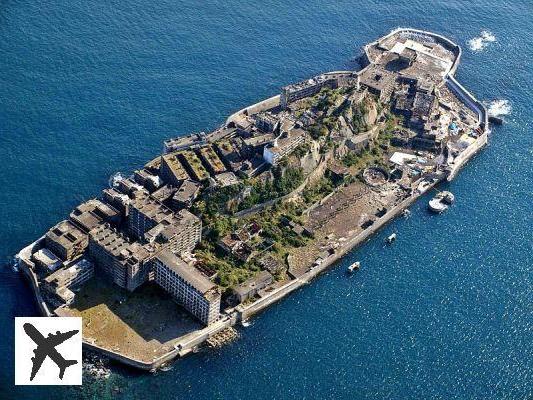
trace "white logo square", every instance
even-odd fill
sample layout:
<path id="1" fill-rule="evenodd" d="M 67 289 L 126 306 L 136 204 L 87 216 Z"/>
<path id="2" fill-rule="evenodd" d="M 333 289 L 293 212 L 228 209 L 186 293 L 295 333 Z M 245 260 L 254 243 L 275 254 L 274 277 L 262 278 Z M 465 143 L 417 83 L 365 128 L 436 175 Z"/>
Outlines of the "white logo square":
<path id="1" fill-rule="evenodd" d="M 82 385 L 82 317 L 15 317 L 15 385 Z"/>

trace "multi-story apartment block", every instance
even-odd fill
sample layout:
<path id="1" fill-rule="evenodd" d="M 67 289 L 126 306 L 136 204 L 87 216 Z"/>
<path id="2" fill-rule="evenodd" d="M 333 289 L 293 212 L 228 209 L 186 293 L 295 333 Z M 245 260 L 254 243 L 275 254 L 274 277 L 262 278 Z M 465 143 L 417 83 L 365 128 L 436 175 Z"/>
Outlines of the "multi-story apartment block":
<path id="1" fill-rule="evenodd" d="M 62 260 L 65 261 L 71 260 L 82 254 L 87 246 L 88 240 L 87 234 L 74 225 L 72 222 L 66 220 L 59 223 L 49 230 L 45 236 L 45 244 L 48 249 Z"/>
<path id="2" fill-rule="evenodd" d="M 278 138 L 274 142 L 273 144 L 265 147 L 263 151 L 263 157 L 265 161 L 272 165 L 277 165 L 281 159 L 294 151 L 299 145 L 304 143 L 306 139 L 306 133 L 301 129 L 297 128 L 284 133 Z"/>
<path id="3" fill-rule="evenodd" d="M 80 286 L 91 278 L 94 273 L 94 265 L 86 259 L 82 258 L 67 266 L 59 269 L 47 276 L 44 280 L 44 289 L 50 293 L 57 295 L 64 303 L 69 304 L 74 300 L 74 294 L 71 289 Z"/>
<path id="4" fill-rule="evenodd" d="M 106 204 L 99 200 L 95 199 L 92 199 L 78 206 L 70 213 L 70 220 L 87 233 L 99 225 L 105 222 L 116 224 L 120 223 L 121 216 L 119 211 L 107 204 Z"/>
<path id="5" fill-rule="evenodd" d="M 312 96 L 320 92 L 321 89 L 325 87 L 336 88 L 338 84 L 337 79 L 332 79 L 326 75 L 321 75 L 293 84 L 283 87 L 280 98 L 280 105 L 282 109 L 285 109 L 290 103 L 306 97 Z"/>
<path id="6" fill-rule="evenodd" d="M 218 319 L 220 311 L 220 293 L 216 285 L 212 282 L 194 267 L 187 264 L 181 259 L 168 250 L 163 250 L 153 259 L 155 278 L 155 282 L 174 297 L 178 303 L 186 309 L 193 315 L 205 324 L 209 325 Z"/>
<path id="7" fill-rule="evenodd" d="M 148 279 L 150 268 L 150 258 L 156 252 L 152 245 L 144 246 L 139 243 L 130 243 L 124 235 L 107 225 L 96 227 L 90 234 L 88 250 L 89 255 L 95 262 L 101 271 L 117 285 L 130 291 L 134 290 Z"/>
<path id="8" fill-rule="evenodd" d="M 128 206 L 128 213 L 127 224 L 129 233 L 137 239 L 145 241 L 145 233 L 150 230 L 165 219 L 170 220 L 174 213 L 168 208 L 154 199 L 148 196 L 141 195 L 131 200 Z"/>
<path id="9" fill-rule="evenodd" d="M 178 151 L 173 153 L 163 154 L 161 157 L 160 171 L 160 175 L 162 179 L 170 185 L 174 187 L 178 187 L 183 181 L 189 178 L 188 174 L 178 157 Z"/>
<path id="10" fill-rule="evenodd" d="M 160 244 L 169 249 L 173 252 L 179 254 L 186 252 L 191 252 L 201 239 L 202 224 L 200 219 L 188 211 L 183 209 L 169 218 L 163 220 L 149 231 L 145 233 L 145 240 L 149 243 Z"/>

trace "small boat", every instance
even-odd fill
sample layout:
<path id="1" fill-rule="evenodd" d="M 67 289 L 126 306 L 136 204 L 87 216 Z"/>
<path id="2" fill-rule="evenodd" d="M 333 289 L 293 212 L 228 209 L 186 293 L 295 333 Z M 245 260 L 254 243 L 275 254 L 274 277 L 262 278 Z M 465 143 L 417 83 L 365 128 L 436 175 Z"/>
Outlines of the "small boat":
<path id="1" fill-rule="evenodd" d="M 391 235 L 387 237 L 386 242 L 389 244 L 393 243 L 396 239 L 397 237 L 396 233 L 392 233 Z"/>
<path id="2" fill-rule="evenodd" d="M 447 191 L 442 191 L 437 194 L 434 198 L 430 200 L 428 206 L 431 211 L 439 214 L 447 210 L 449 205 L 450 205 L 455 201 L 455 197 L 451 192 Z"/>
<path id="3" fill-rule="evenodd" d="M 428 207 L 432 212 L 440 214 L 448 209 L 448 205 L 446 205 L 442 199 L 435 197 L 429 201 Z"/>
<path id="4" fill-rule="evenodd" d="M 410 217 L 411 215 L 411 214 L 410 210 L 406 209 L 402 212 L 402 216 L 406 218 Z"/>
<path id="5" fill-rule="evenodd" d="M 352 263 L 348 268 L 348 272 L 350 272 L 351 273 L 360 268 L 360 262 L 357 261 L 357 262 Z"/>

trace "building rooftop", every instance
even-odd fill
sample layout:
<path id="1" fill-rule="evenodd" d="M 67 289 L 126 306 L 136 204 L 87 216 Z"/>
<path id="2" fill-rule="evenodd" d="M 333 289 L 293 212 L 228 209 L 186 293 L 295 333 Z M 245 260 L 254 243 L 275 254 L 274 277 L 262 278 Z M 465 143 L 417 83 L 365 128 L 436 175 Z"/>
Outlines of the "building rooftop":
<path id="1" fill-rule="evenodd" d="M 276 140 L 276 144 L 269 147 L 270 152 L 275 153 L 284 153 L 287 147 L 292 146 L 294 142 L 299 140 L 307 135 L 306 131 L 300 128 L 296 128 L 291 130 L 291 131 L 284 134 Z"/>
<path id="2" fill-rule="evenodd" d="M 181 152 L 175 152 L 173 153 L 165 154 L 161 156 L 161 163 L 164 163 L 172 173 L 176 180 L 184 180 L 189 178 L 189 176 L 182 164 L 178 156 Z"/>
<path id="3" fill-rule="evenodd" d="M 204 161 L 212 171 L 216 174 L 226 171 L 225 167 L 221 160 L 215 152 L 212 147 L 208 146 L 200 148 L 199 152 Z"/>
<path id="4" fill-rule="evenodd" d="M 247 279 L 246 281 L 239 285 L 232 288 L 237 293 L 242 296 L 246 296 L 248 293 L 256 288 L 262 289 L 267 285 L 271 283 L 273 279 L 271 274 L 267 270 L 262 270 L 255 275 L 251 278 Z"/>
<path id="5" fill-rule="evenodd" d="M 93 264 L 88 260 L 84 258 L 81 258 L 76 261 L 70 265 L 63 268 L 61 268 L 49 275 L 44 279 L 47 284 L 52 284 L 55 282 L 60 282 L 64 281 L 71 275 L 75 275 L 81 270 L 93 268 Z"/>
<path id="6" fill-rule="evenodd" d="M 180 154 L 180 155 L 193 174 L 196 180 L 201 181 L 208 178 L 210 173 L 205 169 L 197 155 L 191 151 L 186 151 Z"/>
<path id="7" fill-rule="evenodd" d="M 232 172 L 225 172 L 215 176 L 215 179 L 218 184 L 222 187 L 224 187 L 238 184 L 240 181 L 236 175 Z"/>
<path id="8" fill-rule="evenodd" d="M 139 196 L 131 200 L 129 207 L 132 207 L 136 209 L 147 217 L 154 220 L 158 223 L 167 218 L 172 217 L 173 213 L 170 209 L 161 203 L 154 199 L 148 196 L 144 195 L 143 196 Z"/>
<path id="9" fill-rule="evenodd" d="M 328 80 L 328 77 L 325 75 L 319 75 L 312 78 L 305 80 L 289 85 L 283 87 L 282 90 L 286 91 L 290 93 L 298 91 L 324 82 Z"/>
<path id="10" fill-rule="evenodd" d="M 177 213 L 162 220 L 156 225 L 145 233 L 145 238 L 149 243 L 153 243 L 159 239 L 159 241 L 167 242 L 174 237 L 183 231 L 184 227 L 201 222 L 199 218 L 184 208 Z"/>
<path id="11" fill-rule="evenodd" d="M 395 74 L 391 72 L 385 70 L 377 66 L 373 66 L 365 69 L 361 71 L 359 75 L 360 83 L 365 86 L 380 91 L 384 91 L 394 83 L 395 79 Z"/>
<path id="12" fill-rule="evenodd" d="M 86 238 L 86 234 L 77 227 L 71 222 L 66 220 L 60 222 L 48 231 L 46 235 L 47 239 L 58 243 L 64 247 L 67 248 L 71 247 Z"/>
<path id="13" fill-rule="evenodd" d="M 130 241 L 124 234 L 113 228 L 107 224 L 99 226 L 90 232 L 90 238 L 108 251 L 108 252 L 117 257 L 121 255 L 122 251 L 126 249 L 130 245 Z"/>
<path id="14" fill-rule="evenodd" d="M 70 219 L 80 227 L 87 232 L 93 229 L 104 221 L 113 221 L 117 222 L 120 217 L 119 211 L 107 204 L 97 199 L 92 199 L 77 206 L 70 214 Z"/>
<path id="15" fill-rule="evenodd" d="M 176 191 L 176 189 L 175 188 L 168 185 L 164 185 L 156 191 L 151 194 L 151 197 L 155 199 L 160 202 L 163 202 L 172 197 Z"/>
<path id="16" fill-rule="evenodd" d="M 175 255 L 170 250 L 164 249 L 155 257 L 158 259 L 165 265 L 201 293 L 205 294 L 209 291 L 218 287 L 206 277 L 196 268 L 185 263 L 182 259 Z"/>
<path id="17" fill-rule="evenodd" d="M 417 92 L 414 98 L 412 110 L 414 114 L 418 116 L 422 116 L 429 117 L 432 110 L 432 107 L 435 101 L 435 96 L 433 95 L 421 92 Z"/>
<path id="18" fill-rule="evenodd" d="M 206 143 L 206 135 L 203 131 L 199 133 L 193 133 L 187 136 L 183 136 L 167 140 L 164 143 L 165 151 L 168 152 L 183 150 L 207 144 Z"/>
<path id="19" fill-rule="evenodd" d="M 228 138 L 234 135 L 236 131 L 236 128 L 232 128 L 225 126 L 223 126 L 208 134 L 207 136 L 207 140 L 209 143 L 213 143 L 223 139 Z"/>
<path id="20" fill-rule="evenodd" d="M 200 189 L 201 185 L 195 181 L 189 180 L 185 180 L 176 192 L 173 197 L 173 201 L 185 203 L 189 201 L 195 197 Z"/>
<path id="21" fill-rule="evenodd" d="M 43 265 L 48 271 L 53 272 L 61 266 L 62 262 L 53 252 L 46 248 L 42 248 L 36 252 L 32 255 L 33 259 L 39 264 Z"/>
<path id="22" fill-rule="evenodd" d="M 260 134 L 244 139 L 243 141 L 247 146 L 256 147 L 264 145 L 271 142 L 275 139 L 276 135 L 272 133 L 266 133 L 264 134 Z"/>

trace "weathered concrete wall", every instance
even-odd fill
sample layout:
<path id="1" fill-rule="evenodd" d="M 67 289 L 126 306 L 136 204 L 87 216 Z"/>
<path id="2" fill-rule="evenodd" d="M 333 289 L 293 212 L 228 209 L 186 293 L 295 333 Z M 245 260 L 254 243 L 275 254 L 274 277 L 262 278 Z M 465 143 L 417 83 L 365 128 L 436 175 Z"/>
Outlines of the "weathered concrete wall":
<path id="1" fill-rule="evenodd" d="M 308 283 L 317 276 L 333 265 L 337 261 L 342 258 L 345 254 L 364 241 L 383 227 L 419 198 L 421 196 L 415 193 L 407 198 L 391 209 L 371 226 L 362 232 L 345 242 L 344 245 L 337 249 L 335 253 L 326 259 L 318 266 L 265 296 L 250 305 L 237 307 L 236 311 L 238 314 L 237 320 L 243 321 L 258 313 L 264 309 L 300 287 Z M 433 187 L 440 181 L 437 181 L 429 187 Z"/>
<path id="2" fill-rule="evenodd" d="M 485 106 L 480 102 L 467 90 L 452 76 L 449 76 L 445 83 L 455 95 L 469 108 L 478 115 L 478 121 L 483 132 L 476 140 L 461 153 L 455 159 L 448 175 L 447 181 L 450 181 L 454 179 L 458 172 L 467 161 L 488 143 L 488 112 Z"/>
<path id="3" fill-rule="evenodd" d="M 205 342 L 209 338 L 222 330 L 234 325 L 236 322 L 235 316 L 223 316 L 222 319 L 214 323 L 213 324 L 177 340 L 175 344 L 175 348 L 180 356 L 184 356 L 194 350 L 198 346 Z"/>
<path id="4" fill-rule="evenodd" d="M 140 369 L 145 370 L 151 370 L 162 364 L 162 362 L 157 365 L 155 362 L 149 363 L 141 361 L 128 357 L 127 357 L 115 352 L 93 344 L 83 341 L 83 348 L 102 354 L 112 360 L 117 361 L 129 366 Z"/>
<path id="5" fill-rule="evenodd" d="M 446 79 L 446 84 L 455 95 L 469 108 L 478 115 L 478 120 L 485 130 L 488 126 L 488 113 L 484 105 L 480 102 L 467 90 L 452 76 L 449 76 L 447 80 Z"/>
<path id="6" fill-rule="evenodd" d="M 32 289 L 36 303 L 42 316 L 47 316 L 45 317 L 53 316 L 53 314 L 49 309 L 41 294 L 37 277 L 34 272 L 35 267 L 34 263 L 30 260 L 31 254 L 39 248 L 40 248 L 44 239 L 44 236 L 22 249 L 17 255 L 19 269 L 21 270 L 29 283 Z"/>
<path id="7" fill-rule="evenodd" d="M 252 207 L 238 212 L 234 214 L 235 217 L 240 218 L 257 213 L 279 202 L 287 200 L 292 198 L 296 196 L 302 192 L 309 183 L 315 182 L 323 176 L 325 172 L 327 165 L 328 157 L 323 157 L 313 172 L 310 173 L 298 187 L 289 193 L 283 196 L 256 205 Z"/>
<path id="8" fill-rule="evenodd" d="M 244 108 L 234 113 L 227 118 L 226 123 L 233 121 L 235 117 L 246 112 L 249 116 L 260 112 L 268 110 L 275 107 L 279 105 L 280 101 L 280 95 L 277 95 L 261 101 L 250 106 Z"/>
<path id="9" fill-rule="evenodd" d="M 453 166 L 450 170 L 447 179 L 449 181 L 453 180 L 456 176 L 459 171 L 466 163 L 473 156 L 482 148 L 487 144 L 488 140 L 488 133 L 486 132 L 479 137 L 469 146 L 457 157 L 454 159 Z"/>

